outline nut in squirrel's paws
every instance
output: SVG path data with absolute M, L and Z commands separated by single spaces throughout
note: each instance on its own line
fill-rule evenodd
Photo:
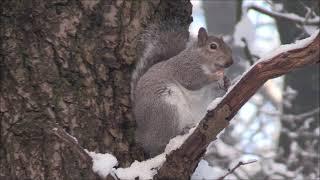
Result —
M 215 72 L 210 75 L 210 79 L 214 81 L 216 81 L 224 78 L 224 70 L 219 70 Z
M 224 77 L 224 70 L 220 70 L 218 71 L 215 73 L 214 73 L 219 79 Z

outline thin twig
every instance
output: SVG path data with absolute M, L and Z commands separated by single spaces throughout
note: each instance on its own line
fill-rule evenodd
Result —
M 250 66 L 254 64 L 257 59 L 259 59 L 259 56 L 252 54 L 249 48 L 249 45 L 245 38 L 241 38 L 241 41 L 245 44 L 244 48 L 244 52 L 248 61 L 249 61 Z
M 64 142 L 71 147 L 72 150 L 78 154 L 80 158 L 88 162 L 92 162 L 92 159 L 84 150 L 71 135 L 64 131 L 62 128 L 58 127 L 54 127 L 52 128 L 51 129 L 51 133 L 55 135 Z
M 261 110 L 259 111 L 270 116 L 277 116 L 281 117 L 282 120 L 290 122 L 295 121 L 299 121 L 304 120 L 309 117 L 311 117 L 315 115 L 320 113 L 320 107 L 316 107 L 316 108 L 307 112 L 299 114 L 282 114 L 281 112 L 277 111 L 278 112 L 273 112 Z
M 232 169 L 228 169 L 228 171 L 225 175 L 220 177 L 219 179 L 218 177 L 218 180 L 222 180 L 227 176 L 233 173 L 234 173 L 234 171 L 238 168 L 243 165 L 251 164 L 252 163 L 257 162 L 257 160 L 253 160 L 248 162 L 243 162 L 241 161 L 234 167 Z

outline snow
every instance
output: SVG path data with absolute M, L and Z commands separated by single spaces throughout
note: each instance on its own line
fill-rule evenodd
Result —
M 196 127 L 190 129 L 188 133 L 183 135 L 179 135 L 174 138 L 170 140 L 165 149 L 164 153 L 158 155 L 153 158 L 141 162 L 137 161 L 133 162 L 130 167 L 126 168 L 112 168 L 118 164 L 117 159 L 112 155 L 107 153 L 105 154 L 85 151 L 93 158 L 93 168 L 92 166 L 93 171 L 99 175 L 104 178 L 110 173 L 117 176 L 120 179 L 133 179 L 138 178 L 143 180 L 146 179 L 152 179 L 155 174 L 156 174 L 158 169 L 162 166 L 166 159 L 166 155 L 172 151 L 180 147 L 187 138 L 192 134 Z
M 117 165 L 118 163 L 117 159 L 112 155 L 108 153 L 104 154 L 92 152 L 85 150 L 91 157 L 93 162 L 92 170 L 100 176 L 104 178 L 112 171 L 113 167 Z
M 117 177 L 121 179 L 134 179 L 138 177 L 143 180 L 146 179 L 152 179 L 152 178 L 156 173 L 158 168 L 162 165 L 166 158 L 164 153 L 153 158 L 142 162 L 136 161 L 134 163 L 133 162 L 129 168 L 119 168 L 114 171 Z
M 190 129 L 189 132 L 183 135 L 179 135 L 172 139 L 170 141 L 167 145 L 165 149 L 165 153 L 168 154 L 172 151 L 178 149 L 184 142 L 193 132 L 196 128 L 197 127 L 194 127 Z
M 284 52 L 291 51 L 291 50 L 303 48 L 310 44 L 317 36 L 319 33 L 319 29 L 318 28 L 310 37 L 300 40 L 296 41 L 295 43 L 282 45 L 272 52 L 270 53 L 266 53 L 268 54 L 264 56 L 259 60 L 256 63 L 263 61 L 268 60 Z
M 215 109 L 217 105 L 221 102 L 222 98 L 223 97 L 218 97 L 215 99 L 208 105 L 207 110 L 211 110 Z
M 179 135 L 172 139 L 170 141 L 167 145 L 164 153 L 160 154 L 155 157 L 141 162 L 137 161 L 131 164 L 132 165 L 128 168 L 119 168 L 115 170 L 114 171 L 114 172 L 118 178 L 123 179 L 134 179 L 138 177 L 143 180 L 148 179 L 152 179 L 152 177 L 156 174 L 158 169 L 162 166 L 166 159 L 166 155 L 170 153 L 172 151 L 180 147 L 183 143 L 192 133 L 195 129 L 195 127 L 191 129 L 190 129 L 188 133 L 183 135 Z

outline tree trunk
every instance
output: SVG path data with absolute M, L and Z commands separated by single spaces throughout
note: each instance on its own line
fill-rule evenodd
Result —
M 134 159 L 144 159 L 143 154 L 133 142 L 134 123 L 131 112 L 131 103 L 129 98 L 131 73 L 137 58 L 136 48 L 138 35 L 148 23 L 157 23 L 161 19 L 170 19 L 174 18 L 185 24 L 191 23 L 191 3 L 187 0 L 167 1 L 151 0 L 137 0 L 133 1 L 119 0 L 44 0 L 34 1 L 30 0 L 20 1 L 5 0 L 1 2 L 1 73 L 0 113 L 1 117 L 0 138 L 0 179 L 94 179 L 98 178 L 91 170 L 91 159 L 85 154 L 78 151 L 82 148 L 98 152 L 110 152 L 115 155 L 123 167 L 130 164 Z M 64 131 L 77 139 L 78 144 L 70 141 L 67 136 L 61 136 Z

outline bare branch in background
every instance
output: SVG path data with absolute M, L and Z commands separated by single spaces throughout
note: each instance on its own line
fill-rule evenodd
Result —
M 251 160 L 253 161 L 245 162 L 240 161 L 236 166 L 231 169 L 228 169 L 228 173 L 227 173 L 223 176 L 217 179 L 220 180 L 224 180 L 226 177 L 227 176 L 233 173 L 234 173 L 234 171 L 238 168 L 243 165 L 251 164 L 252 163 L 257 162 L 257 160 Z
M 307 17 L 301 17 L 295 14 L 291 13 L 284 13 L 273 11 L 267 10 L 263 8 L 253 5 L 247 7 L 247 10 L 253 10 L 257 11 L 261 13 L 277 19 L 285 20 L 294 22 L 299 24 L 308 25 L 319 25 L 320 23 L 320 17 L 318 16 L 316 16 L 312 18 L 310 18 L 311 12 L 309 16 Z
M 244 44 L 245 45 L 244 48 L 244 52 L 246 56 L 246 58 L 249 62 L 250 66 L 253 65 L 256 60 L 259 59 L 259 56 L 252 54 L 249 47 L 248 43 L 245 38 L 241 38 L 241 40 Z
M 60 127 L 53 127 L 49 132 L 53 134 L 63 141 L 72 148 L 72 149 L 75 153 L 79 155 L 79 157 L 86 161 L 90 164 L 92 164 L 92 159 L 79 144 L 78 144 L 76 139 L 70 135 L 64 130 Z
M 296 121 L 305 120 L 305 119 L 313 116 L 320 113 L 320 107 L 318 107 L 310 111 L 300 114 L 283 114 L 279 112 L 272 112 L 264 111 L 262 112 L 268 115 L 275 116 L 279 116 L 282 120 L 287 121 Z

